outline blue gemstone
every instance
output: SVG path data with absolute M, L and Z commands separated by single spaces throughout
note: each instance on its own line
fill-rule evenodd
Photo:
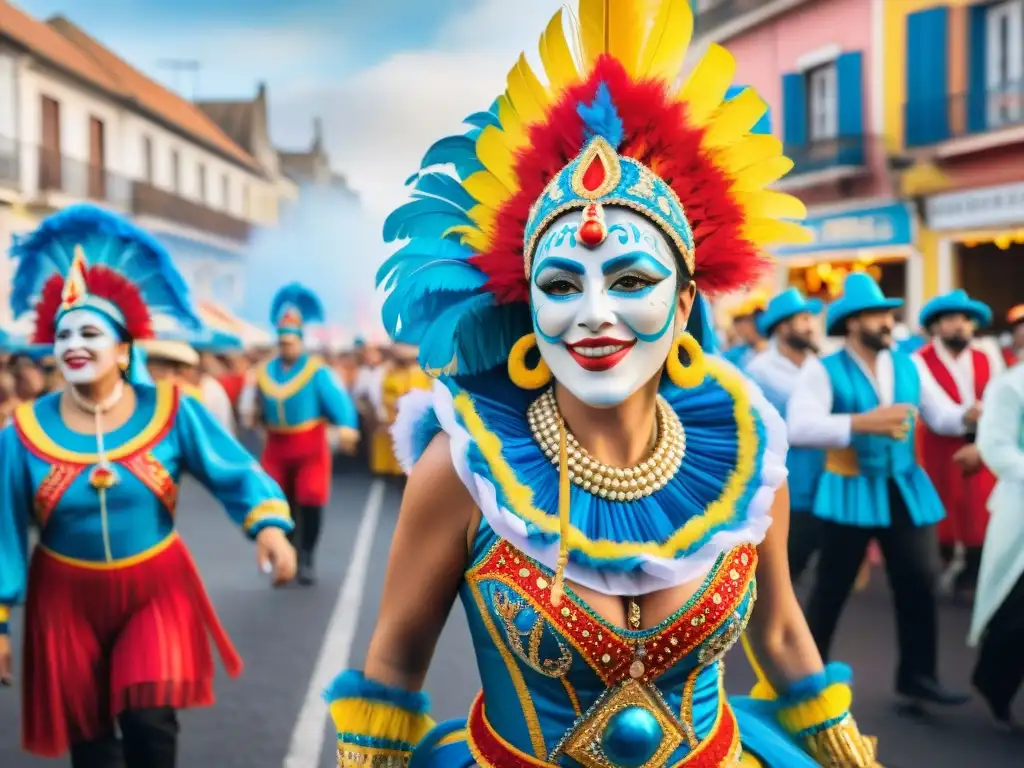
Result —
M 609 719 L 601 738 L 602 748 L 606 757 L 615 765 L 624 768 L 638 768 L 650 760 L 656 753 L 663 739 L 664 733 L 662 727 L 652 713 L 640 706 L 631 706 L 618 712 Z

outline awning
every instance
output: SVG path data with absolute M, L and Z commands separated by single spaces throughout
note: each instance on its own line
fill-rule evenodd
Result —
M 251 347 L 270 346 L 273 342 L 273 338 L 270 334 L 256 326 L 241 319 L 215 302 L 202 300 L 197 303 L 197 310 L 201 320 L 212 332 L 219 332 L 228 336 L 239 338 L 244 346 Z

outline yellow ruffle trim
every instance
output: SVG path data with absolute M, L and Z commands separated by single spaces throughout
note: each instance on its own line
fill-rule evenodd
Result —
M 848 714 L 852 705 L 852 689 L 845 683 L 834 683 L 821 692 L 816 698 L 782 709 L 778 713 L 779 722 L 788 733 L 798 734 L 831 721 L 837 721 Z
M 392 704 L 357 698 L 345 698 L 330 703 L 330 712 L 338 733 L 363 735 L 375 739 L 404 742 L 413 745 L 417 744 L 436 724 L 426 713 L 415 713 Z

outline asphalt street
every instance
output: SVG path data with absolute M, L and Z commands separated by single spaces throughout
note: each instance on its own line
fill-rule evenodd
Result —
M 180 528 L 200 567 L 214 603 L 247 664 L 240 680 L 219 679 L 216 707 L 184 713 L 180 765 L 201 768 L 332 768 L 334 762 L 333 734 L 317 694 L 336 669 L 361 663 L 371 634 L 400 498 L 400 488 L 352 474 L 339 476 L 326 522 L 319 561 L 320 584 L 314 588 L 271 589 L 255 565 L 251 545 L 235 531 L 207 494 L 192 482 L 185 485 L 179 507 Z M 844 620 L 835 656 L 851 663 L 856 673 L 855 713 L 862 730 L 880 737 L 882 763 L 888 768 L 1010 768 L 1024 766 L 1024 740 L 993 730 L 980 703 L 918 721 L 895 714 L 890 688 L 894 657 L 894 629 L 883 574 L 877 570 L 867 591 L 856 596 Z M 456 606 L 441 642 L 427 682 L 438 720 L 465 715 L 479 684 L 462 609 Z M 942 618 L 942 665 L 948 685 L 966 688 L 972 656 L 964 644 L 969 617 L 966 608 L 945 605 Z M 0 768 L 36 768 L 55 763 L 22 755 L 18 742 L 18 695 L 0 690 Z M 752 679 L 739 649 L 733 654 L 728 676 L 730 692 L 747 691 Z

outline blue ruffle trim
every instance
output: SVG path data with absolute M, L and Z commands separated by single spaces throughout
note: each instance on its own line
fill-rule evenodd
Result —
M 683 422 L 687 446 L 680 469 L 663 488 L 649 496 L 629 501 L 607 500 L 573 485 L 571 489 L 572 524 L 591 541 L 606 540 L 644 544 L 665 542 L 722 497 L 735 470 L 747 475 L 726 521 L 710 526 L 702 536 L 667 556 L 678 560 L 698 551 L 717 533 L 742 529 L 747 524 L 749 503 L 762 485 L 762 473 L 767 442 L 766 428 L 756 408 L 751 404 L 753 461 L 738 467 L 739 429 L 735 412 L 735 399 L 725 386 L 709 374 L 701 386 L 683 391 L 664 378 L 660 392 Z M 501 440 L 503 459 L 533 494 L 533 507 L 554 515 L 558 508 L 559 470 L 544 454 L 530 432 L 526 411 L 538 393 L 519 390 L 500 372 L 445 381 L 454 396 L 465 391 L 486 428 Z M 593 568 L 638 572 L 649 558 L 595 558 L 573 549 L 569 556 L 572 563 Z M 468 449 L 469 467 L 474 474 L 493 480 L 500 505 L 512 511 L 490 465 L 474 439 Z M 524 520 L 528 537 L 546 546 L 556 542 L 559 535 Z M 730 369 L 724 375 L 735 375 L 739 386 L 747 385 L 740 375 Z
M 430 705 L 429 696 L 423 692 L 412 692 L 386 685 L 366 678 L 362 672 L 357 670 L 346 670 L 339 674 L 324 693 L 325 700 L 329 702 L 357 698 L 389 704 L 416 714 L 424 714 L 429 711 Z

